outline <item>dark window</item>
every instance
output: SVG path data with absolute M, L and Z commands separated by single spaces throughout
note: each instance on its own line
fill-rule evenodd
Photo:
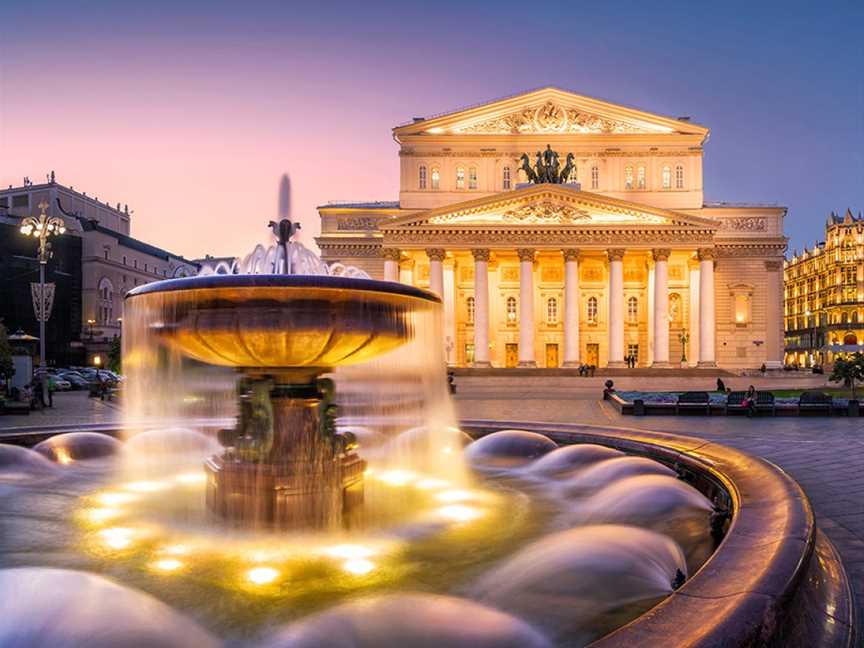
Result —
M 20 195 L 16 195 L 12 197 L 12 208 L 25 207 L 29 206 L 29 194 L 22 194 Z
M 0 198 L 0 207 L 7 208 L 8 208 L 9 204 L 9 200 L 8 197 L 4 196 Z

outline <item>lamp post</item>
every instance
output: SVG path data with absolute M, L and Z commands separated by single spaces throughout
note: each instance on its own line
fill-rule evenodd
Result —
M 46 313 L 45 276 L 50 246 L 47 239 L 52 235 L 61 235 L 65 233 L 65 223 L 61 218 L 48 216 L 47 211 L 49 204 L 44 201 L 38 205 L 40 212 L 38 217 L 29 216 L 22 220 L 20 232 L 26 236 L 32 236 L 39 239 L 39 250 L 38 257 L 40 273 L 39 311 L 40 341 L 40 367 L 46 367 L 46 348 L 45 331 Z
M 686 346 L 689 341 L 689 334 L 685 331 L 680 334 L 679 339 L 682 345 L 682 353 L 681 364 L 685 366 L 687 362 L 686 351 Z

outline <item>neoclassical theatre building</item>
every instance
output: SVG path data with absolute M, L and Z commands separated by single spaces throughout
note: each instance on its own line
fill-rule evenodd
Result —
M 393 129 L 400 155 L 400 190 L 397 202 L 331 203 L 320 207 L 321 233 L 318 243 L 325 261 L 357 265 L 374 277 L 417 285 L 443 297 L 445 348 L 451 365 L 489 367 L 625 366 L 625 359 L 634 356 L 638 367 L 718 366 L 729 368 L 779 367 L 783 359 L 783 257 L 787 242 L 783 232 L 784 206 L 753 204 L 705 203 L 703 196 L 703 150 L 710 130 L 685 118 L 668 118 L 549 87 L 438 116 L 419 118 Z

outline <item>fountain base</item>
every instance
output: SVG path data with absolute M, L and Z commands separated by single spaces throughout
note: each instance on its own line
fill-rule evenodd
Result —
M 366 464 L 353 450 L 351 440 L 335 433 L 332 424 L 332 387 L 329 381 L 318 380 L 302 384 L 277 384 L 269 377 L 246 378 L 244 392 L 241 396 L 240 421 L 236 429 L 223 431 L 221 440 L 228 448 L 224 454 L 209 458 L 205 464 L 207 479 L 206 499 L 209 510 L 242 527 L 274 527 L 280 529 L 314 528 L 319 529 L 336 528 L 342 525 L 345 513 L 363 502 L 364 493 L 363 476 Z

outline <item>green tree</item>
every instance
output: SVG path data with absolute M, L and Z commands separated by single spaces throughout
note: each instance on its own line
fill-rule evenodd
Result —
M 120 336 L 114 336 L 111 342 L 108 354 L 108 369 L 118 374 L 122 372 L 122 345 Z
M 836 358 L 832 373 L 828 379 L 833 382 L 841 382 L 851 388 L 852 395 L 852 399 L 856 400 L 856 392 L 855 388 L 856 382 L 864 381 L 864 354 L 857 352 L 852 355 L 845 358 Z

